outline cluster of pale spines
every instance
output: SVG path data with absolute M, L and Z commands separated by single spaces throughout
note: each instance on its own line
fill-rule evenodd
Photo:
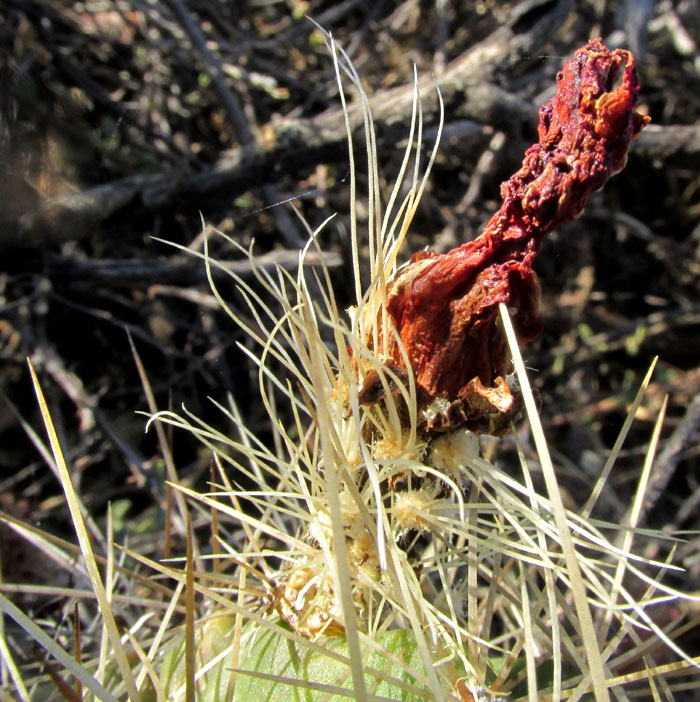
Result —
M 237 281 L 255 322 L 251 323 L 233 311 L 215 290 L 223 307 L 263 350 L 248 353 L 259 368 L 261 395 L 271 417 L 279 448 L 275 455 L 258 443 L 237 414 L 234 418 L 244 441 L 227 443 L 237 449 L 254 444 L 255 471 L 236 464 L 258 479 L 261 489 L 270 491 L 265 510 L 278 512 L 279 521 L 289 526 L 290 535 L 276 534 L 288 547 L 274 552 L 284 565 L 275 572 L 267 572 L 274 608 L 296 633 L 312 639 L 324 635 L 365 636 L 397 626 L 414 630 L 432 689 L 450 688 L 459 675 L 451 659 L 461 659 L 459 670 L 473 671 L 459 642 L 468 636 L 461 622 L 461 595 L 451 592 L 450 560 L 452 529 L 456 523 L 466 523 L 464 503 L 465 467 L 478 453 L 478 439 L 462 430 L 429 442 L 420 435 L 416 386 L 410 378 L 399 377 L 388 363 L 388 341 L 394 332 L 384 309 L 388 281 L 396 272 L 398 253 L 416 210 L 437 150 L 437 143 L 426 164 L 421 162 L 422 119 L 416 78 L 413 118 L 403 162 L 382 217 L 373 126 L 368 100 L 349 60 L 335 43 L 329 41 L 350 134 L 349 115 L 341 75 L 346 73 L 355 87 L 364 122 L 369 184 L 369 217 L 363 237 L 356 217 L 355 146 L 349 136 L 351 172 L 351 233 L 356 304 L 346 312 L 338 309 L 328 273 L 323 266 L 311 285 L 304 264 L 311 250 L 319 253 L 323 227 L 309 233 L 309 242 L 302 252 L 297 276 L 280 269 L 276 276 L 261 268 L 249 254 L 258 285 Z M 363 405 L 359 394 L 370 375 L 384 388 L 382 401 Z M 281 399 L 289 402 L 295 422 L 277 416 Z M 359 247 L 367 247 L 370 270 L 370 285 L 362 287 L 365 254 Z M 389 482 L 402 481 L 399 492 L 388 488 Z M 449 661 L 436 670 L 437 657 Z M 296 495 L 291 501 L 280 496 L 283 492 Z M 427 593 L 431 607 L 424 606 Z
M 429 443 L 420 436 L 416 389 L 410 378 L 397 375 L 389 363 L 389 339 L 396 333 L 383 309 L 387 298 L 387 282 L 395 275 L 398 253 L 418 205 L 437 151 L 433 151 L 425 170 L 421 172 L 420 156 L 422 123 L 416 82 L 414 112 L 407 150 L 384 216 L 382 216 L 373 129 L 368 99 L 351 64 L 340 47 L 330 42 L 339 78 L 338 84 L 344 107 L 346 102 L 340 72 L 349 75 L 363 109 L 369 177 L 369 215 L 366 245 L 369 253 L 370 283 L 366 290 L 361 288 L 362 266 L 359 249 L 360 236 L 355 218 L 355 147 L 350 138 L 353 262 L 357 304 L 346 311 L 346 317 L 337 316 L 331 288 L 325 290 L 327 319 L 313 313 L 311 326 L 302 329 L 308 346 L 323 345 L 323 321 L 336 332 L 336 352 L 323 372 L 311 380 L 320 380 L 307 399 L 315 424 L 330 427 L 332 462 L 322 449 L 317 466 L 321 473 L 335 471 L 356 622 L 363 632 L 397 616 L 403 595 L 397 588 L 399 581 L 415 577 L 412 563 L 387 556 L 408 533 L 428 533 L 438 525 L 434 515 L 458 508 L 456 496 L 461 494 L 465 477 L 460 473 L 465 463 L 478 454 L 478 441 L 464 430 Z M 304 541 L 313 548 L 291 560 L 290 568 L 278 577 L 277 608 L 291 627 L 308 635 L 344 633 L 346 616 L 339 601 L 333 567 L 333 525 L 325 487 L 321 484 L 317 510 L 304 531 Z M 381 402 L 364 404 L 359 396 L 370 375 L 381 389 Z M 401 202 L 397 202 L 407 177 L 411 180 Z M 398 492 L 388 487 L 398 480 L 404 484 Z M 407 571 L 402 578 L 397 578 L 396 566 Z M 302 303 L 311 309 L 315 302 L 308 297 Z M 319 398 L 325 398 L 325 412 L 320 411 Z

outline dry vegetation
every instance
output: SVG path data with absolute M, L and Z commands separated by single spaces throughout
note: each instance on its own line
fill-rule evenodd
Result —
M 339 213 L 322 235 L 341 301 L 351 287 L 348 260 L 347 153 L 332 61 L 308 14 L 343 43 L 364 81 L 375 113 L 381 173 L 395 173 L 407 131 L 414 64 L 425 83 L 424 117 L 429 135 L 438 118 L 432 73 L 445 98 L 445 133 L 433 172 L 410 235 L 411 252 L 427 246 L 443 251 L 475 236 L 498 204 L 498 185 L 512 173 L 535 136 L 537 108 L 551 93 L 563 59 L 594 35 L 637 52 L 642 88 L 640 104 L 653 121 L 632 149 L 626 172 L 593 197 L 581 218 L 549 237 L 538 258 L 545 332 L 523 352 L 542 401 L 542 420 L 564 485 L 574 505 L 598 474 L 652 358 L 661 358 L 654 379 L 600 507 L 604 519 L 619 520 L 630 503 L 654 421 L 667 394 L 667 420 L 641 524 L 675 531 L 700 529 L 700 473 L 697 468 L 700 401 L 700 17 L 692 0 L 660 1 L 646 18 L 643 2 L 385 2 L 150 0 L 5 0 L 0 10 L 0 379 L 5 397 L 0 410 L 0 509 L 60 536 L 71 537 L 72 529 L 58 483 L 31 438 L 40 425 L 25 361 L 30 356 L 40 375 L 80 494 L 98 525 L 112 502 L 119 538 L 154 559 L 163 556 L 164 468 L 154 433 L 143 434 L 145 399 L 126 333 L 132 334 L 160 408 L 182 405 L 214 424 L 222 420 L 206 397 L 222 401 L 232 392 L 253 430 L 265 434 L 266 414 L 257 399 L 257 377 L 235 344 L 245 341 L 212 298 L 202 265 L 159 239 L 202 251 L 202 220 L 248 247 L 253 238 L 263 261 L 292 267 L 305 234 L 291 208 L 298 208 L 314 227 L 333 213 Z M 5 582 L 64 585 L 50 566 L 4 528 L 0 533 L 2 577 Z M 210 458 L 183 436 L 172 437 L 181 481 L 202 488 L 209 477 Z M 693 534 L 676 551 L 684 590 L 700 591 L 700 541 Z M 38 616 L 60 620 L 62 602 L 44 596 L 13 595 Z M 219 242 L 213 254 L 243 273 L 247 264 L 238 251 Z M 691 631 L 684 643 L 690 655 L 700 654 L 700 637 Z M 643 555 L 660 559 L 666 554 L 651 540 Z M 182 551 L 182 535 L 175 530 L 168 546 Z M 234 291 L 223 282 L 222 294 L 237 303 Z M 500 452 L 507 464 L 509 443 Z

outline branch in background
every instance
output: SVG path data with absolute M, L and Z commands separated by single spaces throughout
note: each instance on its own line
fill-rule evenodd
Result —
M 656 458 L 651 479 L 649 483 L 642 509 L 639 516 L 639 523 L 643 524 L 645 517 L 654 507 L 659 499 L 664 493 L 687 449 L 697 445 L 700 434 L 700 395 L 696 395 L 689 405 L 683 418 L 672 434 L 665 443 L 664 449 Z
M 163 259 L 113 259 L 85 260 L 56 256 L 50 257 L 45 265 L 45 273 L 52 279 L 74 279 L 82 282 L 95 281 L 103 285 L 122 285 L 146 282 L 150 285 L 157 284 L 171 284 L 190 285 L 207 282 L 207 272 L 199 257 L 193 256 Z M 289 270 L 296 270 L 299 263 L 298 251 L 286 250 L 277 250 L 256 256 L 258 267 L 273 272 L 277 266 Z M 243 278 L 252 275 L 248 259 L 227 261 L 217 260 L 217 265 L 211 267 L 211 272 L 215 280 L 222 280 L 232 272 Z M 314 267 L 322 265 L 329 269 L 340 267 L 342 263 L 342 255 L 332 252 L 324 252 L 323 261 L 315 250 L 309 250 L 304 259 L 304 265 Z
M 16 246 L 34 247 L 46 242 L 56 243 L 84 238 L 107 218 L 133 207 L 153 211 L 181 206 L 205 210 L 209 201 L 230 200 L 252 189 L 273 187 L 274 192 L 262 193 L 268 205 L 282 200 L 273 185 L 288 177 L 302 177 L 321 162 L 343 164 L 346 160 L 344 121 L 340 109 L 332 108 L 311 119 L 279 119 L 258 130 L 266 135 L 264 145 L 256 143 L 249 129 L 239 136 L 242 146 L 226 153 L 214 167 L 192 175 L 181 168 L 153 174 L 129 176 L 61 198 L 43 201 L 38 194 L 29 200 L 31 206 L 16 212 L 3 212 L 7 225 L 0 230 L 0 249 Z M 495 83 L 499 75 L 527 55 L 537 54 L 570 12 L 570 2 L 525 1 L 514 10 L 512 20 L 449 64 L 437 79 L 446 105 L 446 134 L 456 124 L 461 136 L 482 134 L 488 127 L 504 134 L 509 140 L 534 136 L 537 111 L 534 105 L 509 93 Z M 638 158 L 659 160 L 668 165 L 691 166 L 700 159 L 700 134 L 694 126 L 649 126 L 631 150 Z M 370 102 L 383 144 L 388 148 L 405 138 L 413 103 L 413 87 L 409 85 L 378 92 Z M 424 116 L 428 124 L 438 110 L 434 79 L 425 76 L 419 84 Z M 8 205 L 19 202 L 14 194 L 18 184 L 0 183 L 0 200 Z M 243 112 L 224 82 L 219 93 L 223 102 L 227 93 L 239 108 L 229 112 L 237 132 L 242 128 L 235 116 Z M 272 214 L 285 219 L 277 225 L 288 233 L 291 218 L 285 207 L 275 207 Z M 355 134 L 363 127 L 358 105 L 350 106 L 351 124 Z M 213 72 L 217 64 L 212 56 Z
M 35 211 L 23 214 L 19 219 L 15 233 L 8 227 L 0 231 L 0 249 L 19 245 L 29 247 L 48 241 L 55 243 L 80 239 L 90 234 L 93 228 L 111 216 L 133 206 L 154 211 L 172 206 L 175 201 L 186 202 L 195 208 L 205 198 L 234 198 L 267 181 L 280 179 L 285 175 L 293 177 L 310 169 L 319 162 L 336 162 L 347 158 L 335 138 L 342 130 L 339 122 L 337 130 L 327 129 L 322 122 L 309 143 L 259 151 L 247 160 L 237 151 L 210 170 L 191 176 L 176 170 L 155 174 L 131 176 L 85 190 L 80 193 L 48 202 Z M 650 125 L 630 150 L 639 159 L 663 161 L 667 166 L 690 164 L 700 159 L 700 135 L 696 127 L 681 125 L 662 126 Z M 484 126 L 465 120 L 455 124 L 447 124 L 444 131 L 449 132 L 453 128 L 462 135 L 481 132 Z M 295 142 L 297 135 L 308 130 L 316 121 L 298 122 L 287 121 L 288 133 Z M 537 109 L 527 104 L 526 112 L 534 118 Z M 324 113 L 324 123 L 332 120 Z M 340 119 L 340 114 L 333 113 L 332 117 Z
M 321 161 L 335 162 L 346 159 L 344 119 L 340 109 L 330 109 L 313 119 L 283 120 L 266 125 L 258 131 L 265 134 L 265 145 L 256 144 L 243 133 L 239 134 L 240 148 L 234 149 L 212 169 L 194 175 L 175 169 L 161 173 L 128 177 L 57 200 L 45 202 L 37 209 L 26 212 L 0 233 L 0 249 L 15 245 L 35 246 L 41 243 L 79 239 L 90 234 L 96 225 L 127 207 L 167 208 L 183 201 L 200 208 L 205 197 L 234 197 L 252 189 L 271 185 L 285 177 L 306 172 Z M 526 0 L 514 8 L 507 23 L 453 61 L 438 78 L 450 122 L 470 120 L 519 136 L 535 128 L 536 108 L 495 85 L 495 80 L 504 71 L 521 61 L 523 56 L 536 55 L 571 13 L 571 0 Z M 413 85 L 379 92 L 371 102 L 377 125 L 409 124 L 413 101 Z M 437 115 L 437 99 L 433 78 L 425 78 L 419 83 L 424 116 Z M 235 129 L 241 129 L 242 109 L 224 81 L 216 80 L 215 84 L 222 100 L 236 104 L 228 112 Z M 205 43 L 203 58 L 215 78 L 220 68 Z M 354 132 L 362 127 L 360 105 L 351 106 L 351 122 Z M 11 0 L 22 11 L 36 10 L 36 5 L 30 0 Z M 185 7 L 176 1 L 172 7 Z
M 226 76 L 221 63 L 207 45 L 206 38 L 199 25 L 195 22 L 185 4 L 179 0 L 169 0 L 169 5 L 203 61 L 231 124 L 236 133 L 242 152 L 246 153 L 255 148 L 256 139 L 248 124 L 245 113 L 237 97 L 228 86 Z M 305 239 L 300 233 L 296 224 L 286 209 L 277 207 L 272 210 L 280 233 L 290 248 L 302 248 Z M 264 206 L 268 207 L 277 203 L 283 199 L 277 189 L 269 182 L 261 183 Z

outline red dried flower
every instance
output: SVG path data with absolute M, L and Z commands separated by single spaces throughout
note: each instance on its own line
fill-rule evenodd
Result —
M 415 254 L 389 283 L 386 308 L 397 330 L 422 394 L 428 431 L 464 425 L 477 431 L 500 432 L 518 406 L 503 379 L 510 370 L 509 352 L 497 322 L 499 302 L 508 303 L 521 342 L 530 341 L 539 334 L 539 284 L 531 265 L 544 235 L 580 214 L 589 195 L 603 186 L 609 177 L 624 167 L 628 146 L 649 120 L 635 111 L 638 83 L 633 54 L 622 50 L 610 51 L 597 40 L 578 50 L 559 75 L 556 96 L 540 109 L 539 142 L 527 150 L 521 169 L 501 186 L 503 204 L 478 238 L 443 255 L 427 252 Z M 394 340 L 390 361 L 399 371 L 406 372 L 402 354 Z M 363 391 L 372 396 L 371 379 Z M 616 81 L 622 68 L 622 77 L 616 88 Z

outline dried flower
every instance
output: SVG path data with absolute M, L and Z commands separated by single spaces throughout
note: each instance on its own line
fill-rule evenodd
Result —
M 511 308 L 520 342 L 530 341 L 540 332 L 538 279 L 531 266 L 544 234 L 580 215 L 588 197 L 624 166 L 629 145 L 650 119 L 634 111 L 638 88 L 634 57 L 624 50 L 610 51 L 597 40 L 578 50 L 559 75 L 556 95 L 540 109 L 539 142 L 527 151 L 521 168 L 501 188 L 503 203 L 479 237 L 443 255 L 421 251 L 388 283 L 386 310 L 399 335 L 389 340 L 389 358 L 399 374 L 411 369 L 422 396 L 425 430 L 429 434 L 463 425 L 477 432 L 500 433 L 510 425 L 510 417 L 519 410 L 519 403 L 504 380 L 510 369 L 509 353 L 497 322 L 498 304 L 504 302 Z M 361 399 L 370 403 L 376 394 L 376 380 L 369 378 Z M 618 87 L 614 84 L 621 69 L 623 73 Z

